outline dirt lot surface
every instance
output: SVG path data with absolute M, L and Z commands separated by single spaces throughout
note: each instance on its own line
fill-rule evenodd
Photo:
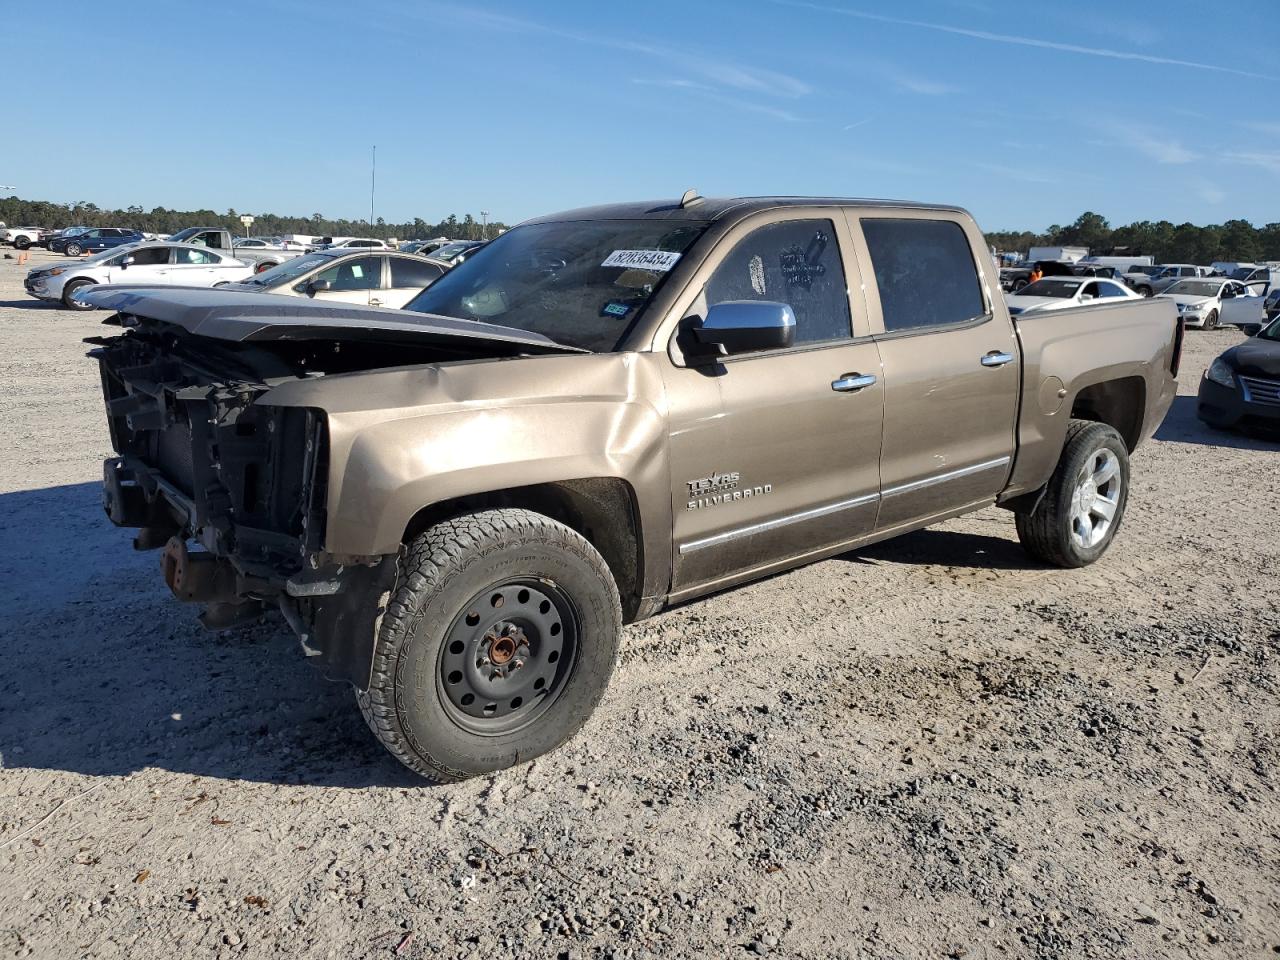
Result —
M 1011 515 L 996 509 L 679 608 L 627 630 L 623 658 L 604 703 L 584 732 L 558 753 L 498 776 L 449 787 L 424 787 L 386 756 L 364 726 L 348 689 L 320 681 L 278 623 L 226 635 L 208 635 L 162 585 L 156 555 L 135 553 L 99 509 L 99 460 L 109 452 L 94 366 L 82 354 L 102 315 L 73 313 L 24 299 L 15 262 L 0 259 L 0 812 L 0 955 L 60 958 L 289 957 L 1263 957 L 1280 953 L 1280 475 L 1277 443 L 1207 431 L 1193 416 L 1199 371 L 1239 334 L 1189 332 L 1181 395 L 1157 438 L 1136 456 L 1128 518 L 1104 562 L 1074 573 L 1037 567 L 1017 547 Z

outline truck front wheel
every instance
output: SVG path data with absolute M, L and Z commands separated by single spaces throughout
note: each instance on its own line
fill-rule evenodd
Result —
M 1127 447 L 1118 432 L 1108 425 L 1090 421 L 1075 420 L 1070 424 L 1061 457 L 1042 497 L 1032 512 L 1016 514 L 1016 529 L 1024 549 L 1033 557 L 1055 566 L 1077 568 L 1093 563 L 1106 551 L 1120 526 L 1127 501 L 1130 471 Z
M 601 699 L 615 664 L 621 631 L 621 610 L 616 584 L 604 560 L 588 541 L 565 525 L 526 509 L 500 509 L 467 514 L 435 525 L 403 547 L 396 586 L 376 635 L 370 686 L 356 695 L 369 727 L 388 750 L 406 766 L 434 782 L 450 782 L 503 769 L 556 749 L 580 729 Z

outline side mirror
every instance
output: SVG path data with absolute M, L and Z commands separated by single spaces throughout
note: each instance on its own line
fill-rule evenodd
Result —
M 1095 295 L 1089 294 L 1082 294 L 1080 297 L 1081 302 L 1091 301 L 1095 299 Z
M 123 269 L 135 263 L 135 259 L 133 255 L 129 255 L 122 259 L 119 266 Z
M 691 328 L 690 333 L 695 347 L 689 359 L 699 363 L 715 362 L 723 357 L 765 350 L 789 348 L 794 343 L 796 324 L 794 312 L 788 304 L 768 301 L 740 300 L 721 302 L 710 307 L 705 319 Z
M 306 289 L 308 296 L 314 296 L 317 292 L 321 292 L 330 290 L 332 286 L 331 282 L 326 279 L 314 279 L 307 283 Z

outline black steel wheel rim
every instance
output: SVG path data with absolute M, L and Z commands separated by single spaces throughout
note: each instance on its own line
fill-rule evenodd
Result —
M 540 579 L 515 579 L 500 582 L 476 594 L 451 623 L 440 651 L 437 676 L 443 706 L 452 721 L 466 731 L 482 735 L 508 734 L 538 720 L 561 696 L 576 664 L 580 639 L 580 620 L 570 597 L 552 581 Z

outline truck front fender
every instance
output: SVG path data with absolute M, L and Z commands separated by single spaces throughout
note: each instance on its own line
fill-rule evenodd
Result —
M 645 597 L 665 590 L 669 583 L 671 514 L 664 386 L 653 354 L 624 353 L 540 356 L 393 369 L 291 382 L 265 394 L 259 403 L 309 406 L 326 412 L 329 432 L 325 549 L 334 554 L 370 556 L 397 553 L 411 520 L 425 508 L 442 502 L 515 488 L 593 478 L 619 479 L 633 490 L 643 538 Z

